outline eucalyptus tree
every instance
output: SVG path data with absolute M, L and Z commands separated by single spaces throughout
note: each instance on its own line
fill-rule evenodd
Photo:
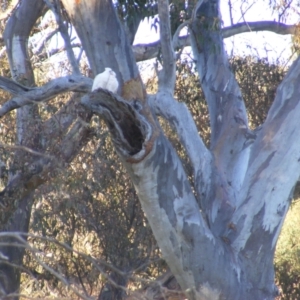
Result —
M 274 299 L 277 293 L 274 278 L 273 260 L 276 242 L 300 174 L 300 134 L 296 127 L 300 112 L 299 104 L 300 60 L 296 60 L 278 88 L 274 101 L 262 126 L 253 131 L 249 127 L 246 109 L 240 89 L 230 69 L 223 42 L 224 37 L 250 30 L 270 30 L 281 34 L 294 33 L 297 27 L 273 21 L 235 24 L 228 28 L 222 28 L 219 0 L 198 0 L 188 12 L 185 22 L 179 25 L 189 27 L 189 35 L 180 39 L 171 27 L 169 15 L 172 9 L 167 0 L 160 0 L 156 3 L 131 3 L 136 17 L 129 19 L 123 2 L 116 8 L 111 0 L 67 0 L 57 1 L 23 0 L 12 11 L 3 34 L 13 80 L 0 76 L 0 87 L 13 95 L 0 109 L 0 117 L 15 109 L 17 130 L 13 172 L 9 172 L 7 184 L 1 194 L 1 230 L 27 232 L 31 209 L 36 188 L 48 181 L 55 170 L 70 163 L 91 136 L 90 121 L 93 114 L 99 115 L 107 123 L 115 148 L 132 180 L 137 194 L 165 260 L 188 299 Z M 36 87 L 28 49 L 28 39 L 34 25 L 47 9 L 52 10 L 63 39 L 72 70 L 70 75 L 54 79 L 43 86 Z M 195 63 L 209 111 L 211 131 L 210 146 L 205 145 L 186 106 L 174 99 L 174 87 L 176 76 L 176 49 L 191 43 Z M 92 80 L 82 75 L 68 35 L 68 21 L 74 26 L 86 55 L 91 69 L 95 75 L 110 67 L 115 72 L 119 85 L 116 94 L 101 88 L 91 92 Z M 9 239 L 1 245 L 1 292 L 4 298 L 6 294 L 17 294 L 20 280 L 20 270 L 16 266 L 21 265 L 24 249 L 17 247 L 15 240 Z M 161 42 L 132 48 L 131 43 L 142 15 L 137 12 L 143 5 L 158 12 Z M 159 56 L 162 66 L 162 70 L 157 70 L 159 86 L 156 95 L 147 95 L 135 61 L 155 56 Z M 193 182 L 190 181 L 175 150 L 164 134 L 157 120 L 157 115 L 167 120 L 177 133 L 193 169 Z M 74 97 L 50 119 L 42 120 L 36 105 L 68 91 L 74 91 Z

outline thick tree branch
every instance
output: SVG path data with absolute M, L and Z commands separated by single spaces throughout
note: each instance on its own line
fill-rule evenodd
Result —
M 86 92 L 90 91 L 92 84 L 92 79 L 82 76 L 71 75 L 64 77 L 58 78 L 51 81 L 41 87 L 35 88 L 31 88 L 26 91 L 27 88 L 23 87 L 4 77 L 0 77 L 0 87 L 7 91 L 15 93 L 18 92 L 17 96 L 8 101 L 1 106 L 0 110 L 0 117 L 4 116 L 5 114 L 14 109 L 22 107 L 28 104 L 37 103 L 43 101 L 47 101 L 51 99 L 57 95 L 61 93 L 69 91 Z M 20 95 L 19 91 L 22 91 Z
M 233 262 L 231 266 L 232 259 L 227 251 L 216 249 L 223 249 L 224 246 L 220 240 L 213 237 L 202 216 L 181 163 L 172 146 L 163 135 L 159 135 L 155 140 L 152 149 L 144 160 L 134 164 L 124 163 L 127 169 L 132 178 L 139 198 L 145 213 L 153 231 L 154 235 L 160 246 L 163 256 L 180 285 L 183 291 L 187 294 L 189 299 L 217 299 L 218 291 L 215 292 L 214 298 L 201 288 L 207 283 L 211 284 L 212 289 L 214 285 L 213 282 L 222 282 L 222 271 L 218 279 L 210 271 L 217 267 L 226 269 L 226 273 L 230 278 L 231 282 L 237 282 Z M 199 276 L 199 268 L 207 271 Z M 193 264 L 196 258 L 199 264 Z
M 202 199 L 208 197 L 210 193 L 212 172 L 212 157 L 210 152 L 204 144 L 199 134 L 192 116 L 186 105 L 175 100 L 171 95 L 167 94 L 158 93 L 157 96 L 152 98 L 152 105 L 155 109 L 156 114 L 161 116 L 166 119 L 175 130 L 178 135 L 180 140 L 186 151 L 194 171 L 194 180 L 197 193 Z
M 228 59 L 224 49 L 223 40 L 220 27 L 221 23 L 218 7 L 214 2 L 205 2 L 199 1 L 195 8 L 191 25 L 191 38 L 193 51 L 203 91 L 208 105 L 211 125 L 211 146 L 214 156 L 215 171 L 213 179 L 214 185 L 218 187 L 211 196 L 207 198 L 203 205 L 216 234 L 220 234 L 226 222 L 226 218 L 229 220 L 235 208 L 236 202 L 236 197 L 235 193 L 239 191 L 243 182 L 247 166 L 249 153 L 246 148 L 247 134 L 249 134 L 246 111 L 239 87 L 229 67 Z
M 232 282 L 236 282 L 236 271 L 229 253 L 224 251 L 222 241 L 214 237 L 209 229 L 200 212 L 199 207 L 179 158 L 172 146 L 158 128 L 148 121 L 148 117 L 144 113 L 142 107 L 138 101 L 133 101 L 129 103 L 121 98 L 107 91 L 99 89 L 85 96 L 82 100 L 83 104 L 97 114 L 103 117 L 108 125 L 117 150 L 121 157 L 134 183 L 139 198 L 164 257 L 184 291 L 193 299 L 201 299 L 205 294 L 204 290 L 196 288 L 206 282 L 212 282 L 213 273 L 208 271 L 202 278 L 194 276 L 199 270 L 199 265 L 189 263 L 197 258 L 204 270 L 212 270 L 217 266 L 225 269 L 225 265 L 232 263 L 227 273 L 231 278 Z M 207 257 L 207 253 L 212 253 L 213 261 Z M 131 135 L 135 136 L 135 141 L 131 141 Z M 220 281 L 222 276 L 220 272 Z
M 274 253 L 276 243 L 284 218 L 289 206 L 293 189 L 299 178 L 300 174 L 300 133 L 298 129 L 298 121 L 300 117 L 299 87 L 300 77 L 300 58 L 298 58 L 292 66 L 281 84 L 278 88 L 274 102 L 269 112 L 266 120 L 256 140 L 253 144 L 249 164 L 249 169 L 246 174 L 245 182 L 241 191 L 241 203 L 234 215 L 233 222 L 239 224 L 237 232 L 231 234 L 234 247 L 238 250 L 243 249 L 246 251 L 251 248 L 251 256 L 263 259 L 263 258 L 271 248 Z M 249 245 L 253 239 L 264 241 L 264 248 L 258 243 Z M 249 203 L 250 199 L 252 209 L 249 210 Z
M 24 0 L 19 2 L 6 24 L 4 33 L 4 37 L 11 73 L 13 78 L 24 86 L 31 87 L 35 85 L 34 75 L 30 60 L 28 49 L 28 39 L 34 25 L 39 17 L 43 14 L 44 8 L 44 2 L 37 0 Z M 5 211 L 0 211 L 1 227 L 8 231 L 15 230 L 28 231 L 31 209 L 33 202 L 33 191 L 26 194 L 20 193 L 15 195 Z M 20 108 L 17 112 L 16 125 L 16 143 L 23 146 L 33 149 L 38 149 L 39 145 L 39 125 L 40 117 L 36 106 L 30 106 Z M 14 292 L 19 290 L 20 278 L 20 272 L 15 268 L 8 266 L 0 265 L 1 273 L 6 275 L 8 280 L 2 277 L 0 279 L 3 290 L 7 293 Z M 20 249 L 16 247 L 1 247 L 1 252 L 8 256 L 10 261 L 17 265 L 22 264 L 24 249 Z M 13 168 L 20 169 L 20 166 L 31 161 L 32 155 L 18 150 L 14 154 Z M 13 178 L 10 175 L 8 179 L 10 183 Z
M 76 2 L 69 0 L 62 0 L 64 6 L 75 28 L 87 56 L 91 69 L 95 75 L 102 72 L 105 67 L 110 67 L 117 75 L 120 87 L 118 93 L 127 93 L 127 91 L 121 91 L 122 87 L 126 89 L 124 83 L 134 79 L 138 82 L 139 74 L 129 42 L 123 26 L 118 17 L 112 1 L 87 0 L 83 0 Z M 101 26 L 99 26 L 99 20 L 101 20 Z M 131 99 L 136 98 L 131 96 Z
M 4 36 L 10 68 L 13 79 L 24 86 L 30 88 L 36 84 L 28 50 L 28 40 L 31 31 L 38 18 L 42 15 L 45 6 L 43 2 L 38 0 L 32 1 L 23 0 L 17 7 L 13 14 L 9 19 L 5 27 Z M 38 149 L 40 145 L 38 135 L 39 131 L 40 117 L 36 106 L 28 105 L 17 110 L 16 127 L 17 143 L 33 149 Z M 16 152 L 14 165 L 21 164 L 21 161 L 25 161 L 30 157 L 19 156 Z M 18 88 L 16 84 L 14 88 Z
M 268 31 L 276 33 L 282 35 L 291 34 L 295 34 L 298 25 L 287 25 L 283 23 L 279 23 L 274 21 L 260 21 L 258 22 L 251 22 L 234 24 L 233 26 L 225 27 L 221 29 L 223 39 L 224 38 L 228 38 L 238 34 L 249 32 L 253 32 Z M 135 55 L 137 61 L 141 61 L 157 57 L 160 47 L 160 40 L 152 43 L 146 44 L 138 44 L 133 46 L 133 51 Z M 191 44 L 189 35 L 185 35 L 183 36 L 179 36 L 173 40 L 174 49 L 190 46 Z
M 0 76 L 0 88 L 6 91 L 12 93 L 10 94 L 16 95 L 27 92 L 34 89 L 35 88 L 26 87 L 6 77 Z
M 256 22 L 247 22 L 235 24 L 231 26 L 223 28 L 222 30 L 222 34 L 224 38 L 226 38 L 239 34 L 247 32 L 251 32 L 268 31 L 276 33 L 282 35 L 291 34 L 295 34 L 297 27 L 297 25 L 288 25 L 274 21 L 258 21 Z
M 63 47 L 51 49 L 50 51 L 42 51 L 38 53 L 33 53 L 36 55 L 37 55 L 39 60 L 47 59 L 48 58 L 56 54 L 64 52 L 66 49 L 66 47 L 65 46 L 61 46 Z M 81 44 L 79 43 L 74 43 L 72 44 L 71 45 L 72 49 L 75 48 L 81 48 Z

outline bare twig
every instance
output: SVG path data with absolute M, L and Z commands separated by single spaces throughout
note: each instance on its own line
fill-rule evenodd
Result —
M 278 22 L 281 22 L 282 18 L 284 15 L 287 9 L 290 8 L 290 7 L 293 2 L 293 0 L 291 0 L 287 3 L 283 2 L 283 5 L 284 7 L 281 13 L 279 13 L 278 18 Z
M 248 6 L 244 11 L 242 7 L 244 3 L 245 2 L 243 2 L 240 7 L 241 16 L 239 20 L 238 19 L 238 23 L 242 18 L 244 22 L 247 23 L 245 19 L 245 15 L 249 9 L 256 3 L 254 2 Z
M 38 156 L 47 157 L 49 159 L 53 159 L 56 157 L 52 157 L 48 155 L 34 150 L 28 147 L 20 145 L 10 145 L 0 142 L 0 148 L 16 150 L 22 150 L 34 155 Z
M 79 65 L 75 57 L 74 53 L 72 49 L 72 46 L 68 32 L 68 26 L 64 23 L 63 18 L 61 12 L 61 6 L 60 1 L 54 0 L 53 0 L 53 4 L 50 0 L 44 0 L 47 5 L 51 10 L 55 16 L 57 24 L 58 24 L 59 28 L 59 30 L 64 41 L 67 53 L 67 55 L 73 70 L 73 73 L 79 75 L 80 73 Z
M 231 0 L 228 0 L 229 11 L 230 17 L 230 24 L 233 25 L 233 18 L 232 9 L 233 9 L 232 5 Z
M 57 29 L 54 30 L 45 34 L 39 42 L 35 47 L 32 47 L 32 50 L 35 55 L 39 55 L 42 51 L 45 46 L 46 42 L 50 40 L 54 35 L 58 33 L 59 30 Z

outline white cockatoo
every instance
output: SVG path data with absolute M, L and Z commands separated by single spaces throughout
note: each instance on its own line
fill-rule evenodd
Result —
M 94 79 L 92 87 L 92 91 L 97 90 L 95 89 L 101 88 L 106 89 L 114 93 L 116 93 L 118 89 L 119 84 L 117 79 L 116 77 L 116 73 L 110 68 L 105 68 L 105 70 L 104 72 L 97 75 Z

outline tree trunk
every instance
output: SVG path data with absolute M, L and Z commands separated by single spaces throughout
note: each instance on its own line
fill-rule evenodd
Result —
M 80 102 L 91 111 L 104 119 L 111 133 L 115 147 L 134 184 L 139 199 L 150 224 L 163 256 L 183 291 L 189 299 L 228 299 L 233 300 L 274 299 L 277 291 L 274 282 L 273 256 L 279 233 L 289 206 L 294 187 L 300 175 L 300 132 L 297 128 L 300 114 L 299 93 L 300 71 L 300 58 L 296 61 L 278 89 L 273 105 L 261 130 L 253 132 L 249 129 L 245 106 L 239 87 L 229 68 L 227 56 L 224 50 L 219 9 L 220 1 L 198 0 L 190 24 L 190 36 L 196 65 L 209 110 L 211 129 L 211 146 L 207 148 L 199 136 L 192 117 L 185 107 L 174 99 L 175 67 L 176 63 L 170 28 L 168 0 L 157 0 L 160 24 L 162 69 L 159 73 L 159 92 L 154 96 L 147 95 L 140 78 L 132 50 L 124 29 L 110 0 L 62 0 L 85 50 L 94 75 L 109 67 L 117 74 L 119 88 L 116 94 L 100 88 L 83 96 Z M 42 166 L 50 164 L 50 171 L 57 167 L 53 161 L 38 160 L 32 155 L 21 156 L 21 152 L 17 152 L 15 159 L 17 170 L 25 161 L 31 164 L 39 161 L 41 167 L 27 178 L 22 171 L 11 177 L 7 188 L 0 194 L 3 198 L 12 200 L 12 193 L 18 201 L 4 201 L 8 208 L 1 216 L 3 230 L 27 231 L 34 188 L 45 181 L 44 176 L 49 171 Z M 27 41 L 29 33 L 43 6 L 43 2 L 36 0 L 32 10 L 32 1 L 23 0 L 7 25 L 5 36 L 13 77 L 24 85 L 31 86 L 34 82 L 27 52 Z M 33 104 L 19 108 L 17 140 L 19 144 L 38 150 L 46 150 L 40 142 L 39 128 L 45 133 L 49 128 L 46 122 L 40 127 L 40 120 Z M 72 128 L 65 126 L 62 142 L 53 147 L 51 154 L 55 153 L 61 162 L 69 162 L 85 140 L 88 130 L 79 119 Z M 179 157 L 160 127 L 155 114 L 163 116 L 178 133 L 194 172 L 194 187 L 190 182 Z M 20 275 L 13 265 L 1 264 L 1 272 L 9 275 L 6 281 L 0 277 L 5 293 L 18 292 Z M 120 297 L 128 280 L 112 277 L 120 287 L 102 290 L 99 299 Z M 4 246 L 0 251 L 9 258 L 10 263 L 21 263 L 24 250 Z M 87 113 L 83 121 L 90 121 L 91 114 Z
M 38 17 L 40 17 L 45 4 L 39 0 L 31 1 L 24 0 L 19 6 L 18 11 L 19 15 L 13 14 L 7 23 L 4 34 L 12 76 L 14 80 L 25 86 L 34 86 L 34 77 L 28 54 L 27 44 L 30 32 Z M 18 299 L 21 272 L 20 271 L 25 250 L 23 246 L 0 246 L 0 252 L 8 258 L 4 263 L 0 264 L 0 271 L 2 275 L 0 278 L 0 283 L 2 292 L 1 299 Z M 31 210 L 33 202 L 33 192 L 27 191 L 21 189 L 20 192 L 1 215 L 1 231 L 17 231 L 27 233 L 31 214 Z M 17 144 L 25 146 L 34 149 L 38 149 L 38 133 L 39 119 L 36 105 L 28 105 L 17 110 Z M 15 157 L 14 165 L 17 170 L 27 161 L 33 158 L 22 151 L 17 151 Z M 5 238 L 1 242 L 18 244 L 18 240 L 11 238 Z M 11 293 L 16 295 L 12 298 L 6 298 L 5 294 Z M 9 179 L 10 181 L 14 175 L 12 173 Z M 25 241 L 27 236 L 24 236 Z
M 138 101 L 126 101 L 118 96 L 103 90 L 96 91 L 83 97 L 82 103 L 105 119 L 109 127 L 117 149 L 131 177 L 142 205 L 164 257 L 182 289 L 190 299 L 274 299 L 278 290 L 274 283 L 273 259 L 277 238 L 291 198 L 291 193 L 300 173 L 297 161 L 300 156 L 299 142 L 300 132 L 294 132 L 296 116 L 298 108 L 296 82 L 299 82 L 299 67 L 294 66 L 280 88 L 272 108 L 262 130 L 257 134 L 249 129 L 245 106 L 237 83 L 230 70 L 221 35 L 221 19 L 219 13 L 219 1 L 200 1 L 195 8 L 190 27 L 192 45 L 203 90 L 208 104 L 211 124 L 211 149 L 207 150 L 197 137 L 198 152 L 193 147 L 194 140 L 188 140 L 180 134 L 185 131 L 184 127 L 189 126 L 194 130 L 190 115 L 184 113 L 185 119 L 176 112 L 177 103 L 173 98 L 172 87 L 175 79 L 174 56 L 169 30 L 167 14 L 168 6 L 165 1 L 159 1 L 160 26 L 163 61 L 163 70 L 159 79 L 159 90 L 154 100 Z M 196 197 L 175 151 L 163 134 L 154 117 L 148 113 L 147 107 L 150 102 L 159 113 L 167 117 L 182 139 L 194 168 Z M 294 165 L 288 177 L 287 166 Z M 288 151 L 291 155 L 285 155 L 287 145 L 292 145 Z M 132 49 L 128 48 L 125 53 L 129 53 Z M 136 144 L 138 138 L 142 144 Z M 300 59 L 294 65 L 300 64 Z M 132 136 L 137 137 L 133 142 Z
M 12 237 L 10 238 L 1 238 L 1 243 L 4 243 L 4 245 L 0 247 L 0 251 L 2 255 L 7 258 L 0 264 L 0 284 L 1 288 L 0 297 L 2 299 L 19 299 L 19 291 L 20 285 L 21 269 L 23 262 L 23 257 L 25 252 L 25 248 L 21 245 L 20 241 Z M 13 214 L 8 223 L 1 231 L 16 232 L 22 232 L 27 233 L 29 229 L 29 223 L 31 214 L 31 210 L 33 202 L 33 194 L 29 194 L 29 195 L 18 201 L 18 207 Z M 15 296 L 9 296 L 9 294 L 15 294 Z M 24 236 L 24 241 L 28 238 Z M 8 244 L 12 244 L 11 246 Z

